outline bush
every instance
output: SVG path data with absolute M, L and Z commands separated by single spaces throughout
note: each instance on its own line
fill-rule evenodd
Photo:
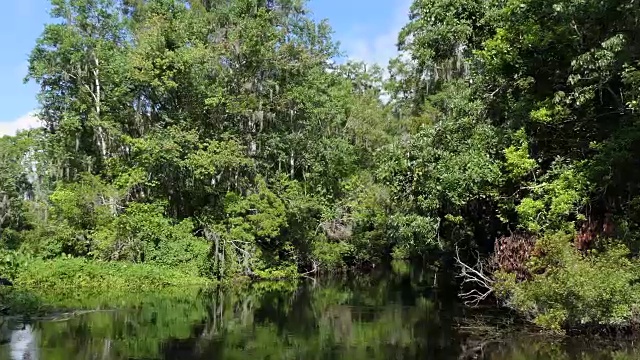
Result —
M 209 245 L 205 240 L 195 237 L 192 233 L 194 226 L 189 219 L 177 223 L 163 214 L 163 208 L 161 204 L 147 204 L 133 203 L 109 225 L 100 227 L 93 236 L 94 242 L 93 255 L 99 259 L 106 260 L 124 260 L 136 262 L 143 262 L 170 267 L 179 268 L 193 275 L 198 275 L 203 273 L 206 266 Z
M 629 259 L 629 250 L 625 246 L 615 243 L 609 243 L 601 253 L 593 251 L 584 257 L 571 244 L 572 234 L 556 234 L 539 239 L 535 251 L 537 255 L 532 258 L 529 267 L 534 275 L 530 281 L 516 282 L 513 275 L 499 274 L 498 293 L 506 296 L 510 305 L 533 319 L 538 325 L 555 330 L 563 328 L 576 328 L 607 325 L 619 326 L 630 325 L 635 322 L 640 299 L 640 288 L 636 283 L 640 275 L 637 261 Z
M 15 286 L 20 288 L 43 292 L 51 292 L 72 294 L 77 293 L 93 293 L 98 294 L 109 291 L 134 291 L 139 292 L 155 290 L 168 287 L 207 284 L 207 279 L 174 269 L 148 264 L 135 264 L 127 262 L 113 262 L 93 261 L 81 258 L 63 258 L 52 260 L 36 260 L 26 265 L 16 278 Z
M 14 281 L 22 267 L 29 261 L 27 256 L 17 251 L 8 250 L 0 249 L 0 277 L 6 278 Z
M 312 253 L 313 257 L 317 262 L 319 267 L 324 270 L 335 270 L 344 267 L 344 257 L 352 252 L 353 248 L 350 244 L 343 242 L 331 242 L 318 239 L 313 244 L 313 248 Z

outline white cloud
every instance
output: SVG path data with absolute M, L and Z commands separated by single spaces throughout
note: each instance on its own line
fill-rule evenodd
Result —
M 385 68 L 390 59 L 398 55 L 397 46 L 398 35 L 403 26 L 407 23 L 411 0 L 393 0 L 394 8 L 391 20 L 382 33 L 374 36 L 366 36 L 367 29 L 360 26 L 354 27 L 353 31 L 342 40 L 342 46 L 350 60 L 362 61 L 373 64 L 373 62 Z
M 10 135 L 14 135 L 20 130 L 35 128 L 42 126 L 41 120 L 37 118 L 35 112 L 31 112 L 27 114 L 12 121 L 0 121 L 0 136 Z

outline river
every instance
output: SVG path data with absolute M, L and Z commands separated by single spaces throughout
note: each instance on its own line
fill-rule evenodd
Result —
M 258 283 L 238 288 L 184 289 L 167 294 L 155 294 L 136 297 L 107 306 L 94 307 L 93 311 L 60 314 L 49 318 L 29 321 L 12 318 L 0 319 L 0 359 L 29 360 L 211 359 L 460 359 L 640 359 L 640 351 L 635 350 L 632 342 L 599 339 L 563 338 L 544 335 L 513 322 L 505 311 L 494 309 L 471 309 L 461 306 L 451 288 L 437 284 L 451 282 L 432 273 L 400 267 L 367 275 L 312 279 L 296 284 L 286 282 Z

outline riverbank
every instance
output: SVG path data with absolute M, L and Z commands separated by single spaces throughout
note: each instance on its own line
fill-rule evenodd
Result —
M 109 262 L 89 260 L 82 258 L 59 258 L 52 260 L 36 260 L 31 262 L 20 271 L 15 280 L 15 285 L 30 289 L 53 289 L 57 291 L 76 290 L 80 289 L 98 292 L 106 290 L 133 290 L 142 291 L 174 286 L 205 285 L 211 281 L 206 278 L 198 275 L 191 271 L 148 264 L 139 264 L 127 262 Z
M 24 354 L 39 359 L 67 359 L 71 353 L 78 359 L 100 358 L 107 360 L 127 358 L 144 359 L 297 359 L 410 359 L 433 358 L 451 360 L 484 358 L 493 360 L 516 359 L 530 360 L 549 359 L 638 359 L 638 352 L 632 343 L 608 338 L 569 337 L 539 332 L 513 319 L 511 314 L 492 307 L 472 309 L 460 305 L 448 282 L 441 277 L 434 283 L 435 274 L 414 270 L 410 273 L 378 270 L 367 275 L 330 277 L 320 277 L 315 281 L 300 281 L 294 286 L 283 288 L 288 282 L 245 282 L 240 286 L 215 286 L 203 289 L 195 287 L 168 287 L 156 292 L 122 294 L 120 299 L 110 298 L 113 294 L 102 294 L 110 309 L 96 306 L 96 299 L 87 299 L 84 307 L 93 306 L 91 311 L 56 312 L 43 318 L 33 317 L 26 322 L 19 317 L 7 319 L 0 326 L 0 358 L 23 358 Z M 22 349 L 18 356 L 12 355 L 16 349 Z
M 192 288 L 196 289 L 212 285 L 214 282 L 210 279 L 179 269 L 161 267 L 156 265 L 121 262 L 105 262 L 89 260 L 81 258 L 60 258 L 52 260 L 35 260 L 20 268 L 13 281 L 13 286 L 0 288 L 0 308 L 5 314 L 18 315 L 42 315 L 55 310 L 97 308 L 106 306 L 110 303 L 119 303 L 123 299 L 138 296 L 143 297 L 148 294 L 161 292 L 168 295 L 181 292 Z

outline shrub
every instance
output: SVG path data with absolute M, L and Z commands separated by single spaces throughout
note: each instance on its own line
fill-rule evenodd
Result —
M 343 260 L 345 256 L 353 251 L 353 246 L 344 242 L 336 242 L 324 241 L 319 239 L 313 243 L 313 248 L 312 253 L 313 257 L 318 264 L 317 264 L 320 268 L 328 270 L 334 270 L 343 267 L 345 264 Z
M 62 257 L 54 260 L 36 260 L 29 263 L 16 277 L 15 286 L 24 289 L 29 289 L 42 292 L 98 294 L 108 291 L 149 291 L 167 287 L 205 284 L 207 280 L 203 278 L 174 269 L 148 264 L 137 264 L 126 262 L 107 262 L 77 258 Z
M 205 241 L 192 235 L 194 224 L 188 219 L 177 223 L 163 214 L 163 206 L 159 204 L 147 204 L 133 203 L 108 226 L 100 227 L 94 234 L 94 248 L 93 255 L 99 259 L 108 260 L 124 260 L 136 262 L 145 262 L 163 266 L 180 268 L 194 275 L 202 273 L 205 267 L 209 244 Z
M 494 251 L 489 259 L 489 264 L 492 270 L 497 271 L 502 271 L 515 274 L 518 280 L 523 280 L 530 279 L 531 274 L 527 266 L 528 262 L 532 255 L 535 244 L 535 237 L 524 234 L 515 233 L 508 236 L 503 236 L 495 240 Z
M 508 297 L 508 303 L 518 310 L 531 317 L 537 324 L 550 329 L 573 328 L 608 325 L 623 326 L 635 323 L 635 317 L 640 301 L 640 287 L 636 283 L 640 275 L 637 261 L 629 259 L 629 251 L 626 246 L 612 242 L 605 246 L 605 250 L 598 253 L 594 251 L 585 256 L 576 250 L 571 243 L 572 235 L 562 233 L 541 238 L 536 245 L 536 253 L 529 265 L 533 276 L 531 280 L 518 282 L 504 273 L 498 274 L 500 293 Z
M 27 256 L 17 251 L 8 250 L 0 249 L 0 277 L 9 278 L 7 279 L 13 280 L 16 278 L 21 268 L 27 264 L 29 260 Z

